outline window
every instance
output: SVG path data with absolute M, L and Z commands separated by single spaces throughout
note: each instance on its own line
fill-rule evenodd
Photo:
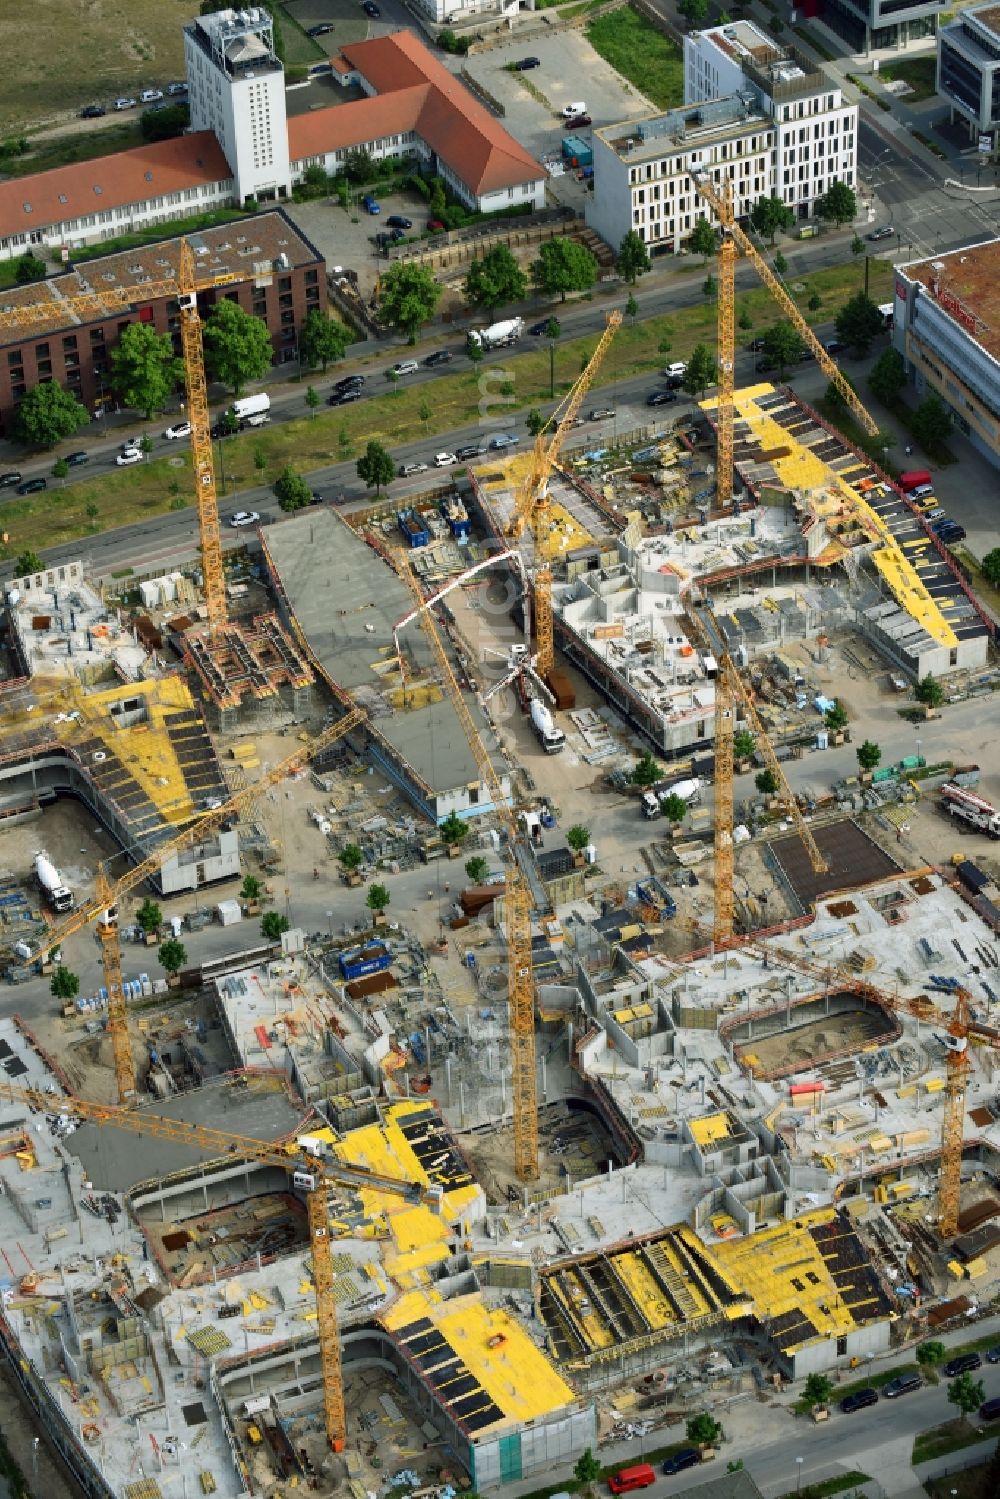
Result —
M 47 341 L 37 343 L 35 349 L 36 357 L 40 358 L 44 358 L 48 356 L 50 352 L 49 345 Z
M 63 337 L 62 342 L 63 351 L 66 352 L 77 349 L 77 339 L 76 335 L 68 335 Z
M 9 351 L 7 357 L 8 366 L 12 367 L 21 365 L 23 362 L 23 353 L 21 350 Z

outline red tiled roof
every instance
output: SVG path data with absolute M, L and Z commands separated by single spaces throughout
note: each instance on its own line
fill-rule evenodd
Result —
M 33 175 L 0 183 L 0 238 L 22 233 L 195 187 L 229 179 L 232 172 L 212 131 L 202 131 Z
M 459 179 L 478 195 L 545 178 L 544 169 L 431 53 L 411 32 L 403 31 L 342 47 L 342 57 L 370 83 L 378 96 L 289 119 L 289 156 L 293 162 L 411 130 L 420 136 Z

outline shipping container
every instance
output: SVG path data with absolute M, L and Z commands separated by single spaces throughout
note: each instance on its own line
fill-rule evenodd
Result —
M 342 977 L 348 980 L 355 980 L 388 968 L 392 959 L 389 950 L 380 942 L 370 942 L 362 946 L 342 952 L 338 959 Z

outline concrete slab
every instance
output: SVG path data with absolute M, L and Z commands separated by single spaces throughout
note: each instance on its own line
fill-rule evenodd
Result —
M 816 843 L 830 867 L 827 873 L 817 873 L 813 870 L 806 847 L 798 836 L 774 840 L 769 845 L 803 910 L 808 910 L 818 896 L 834 891 L 858 888 L 889 876 L 898 866 L 852 819 L 813 828 Z

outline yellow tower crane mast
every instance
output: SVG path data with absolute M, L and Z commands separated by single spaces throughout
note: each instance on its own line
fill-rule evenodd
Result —
M 260 779 L 240 789 L 219 806 L 205 812 L 169 841 L 159 846 L 112 884 L 102 867 L 98 870 L 94 894 L 63 920 L 42 934 L 41 952 L 51 952 L 71 936 L 96 921 L 108 1004 L 107 1015 L 119 1101 L 130 1107 L 138 1101 L 137 1079 L 128 1028 L 128 1016 L 123 984 L 118 915 L 118 905 L 123 897 L 159 871 L 164 859 L 198 843 L 218 827 L 251 804 L 264 790 L 285 778 L 304 759 L 309 759 L 364 722 L 366 714 L 356 707 L 265 773 Z
M 343 1163 L 331 1150 L 317 1156 L 311 1143 L 308 1148 L 301 1137 L 275 1143 L 263 1141 L 153 1113 L 94 1103 L 72 1097 L 54 1097 L 40 1089 L 20 1088 L 0 1080 L 0 1097 L 44 1115 L 57 1103 L 60 1111 L 84 1121 L 125 1130 L 137 1135 L 167 1140 L 206 1151 L 227 1165 L 234 1159 L 273 1166 L 295 1175 L 295 1185 L 307 1192 L 312 1271 L 320 1348 L 326 1436 L 333 1452 L 342 1451 L 346 1437 L 346 1417 L 333 1270 L 330 1258 L 329 1202 L 332 1188 L 338 1184 L 363 1188 L 417 1202 L 437 1200 L 422 1184 L 376 1173 Z
M 495 767 L 465 703 L 432 614 L 405 556 L 397 554 L 397 570 L 413 593 L 418 604 L 417 615 L 432 646 L 444 685 L 489 792 L 492 805 L 504 821 L 509 854 L 504 903 L 507 947 L 509 1019 L 512 1060 L 512 1098 L 515 1172 L 521 1181 L 534 1181 L 539 1175 L 538 1119 L 531 927 L 531 894 L 517 854 L 518 832 L 516 816 Z
M 547 559 L 549 508 L 548 485 L 567 435 L 573 426 L 581 405 L 598 372 L 623 317 L 622 311 L 614 310 L 608 316 L 608 322 L 587 365 L 552 418 L 558 420 L 555 429 L 549 436 L 545 428 L 536 435 L 528 474 L 518 489 L 509 534 L 517 538 L 529 526 L 533 536 L 535 560 L 534 602 L 535 606 L 536 669 L 544 681 L 554 667 L 554 643 L 551 599 L 553 575 Z

